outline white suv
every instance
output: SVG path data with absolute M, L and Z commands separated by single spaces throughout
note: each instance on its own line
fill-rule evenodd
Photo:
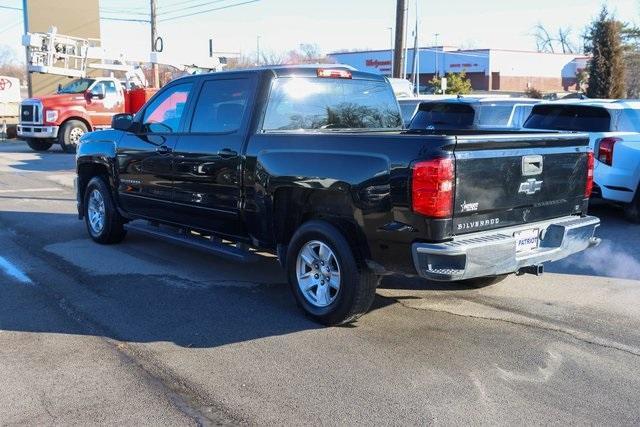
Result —
M 596 156 L 594 196 L 622 204 L 628 219 L 640 223 L 640 101 L 626 100 L 572 100 L 542 103 L 534 107 L 531 114 L 523 126 L 527 129 L 556 130 L 587 132 L 590 136 L 590 145 Z

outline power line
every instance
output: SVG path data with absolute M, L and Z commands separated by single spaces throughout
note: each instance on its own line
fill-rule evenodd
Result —
M 147 24 L 151 22 L 148 20 L 132 18 L 126 18 L 106 17 L 100 17 L 100 20 L 112 21 L 131 22 L 137 22 Z
M 193 3 L 199 1 L 203 1 L 201 0 L 185 0 L 187 1 L 183 1 L 176 3 L 165 5 L 160 5 L 158 6 L 158 10 L 162 10 L 168 8 L 172 8 L 180 6 L 190 4 L 188 3 Z
M 207 1 L 207 2 L 189 6 L 185 7 L 180 7 L 176 9 L 169 11 L 161 12 L 160 15 L 164 14 L 168 14 L 185 11 L 186 10 L 198 8 L 208 6 L 212 4 L 224 2 L 230 0 L 213 0 L 211 1 Z M 172 5 L 174 7 L 178 5 Z
M 136 12 L 132 10 L 114 9 L 100 9 L 100 12 L 111 14 L 119 14 L 132 15 L 145 16 L 149 16 L 149 13 L 141 12 Z
M 215 8 L 205 10 L 191 13 L 168 18 L 160 19 L 159 22 L 162 22 L 179 19 L 196 15 L 203 14 L 219 10 L 227 9 L 260 1 L 261 0 L 250 0 L 239 3 L 233 4 Z
M 0 5 L 0 9 L 5 9 L 9 10 L 22 11 L 22 8 L 10 6 Z

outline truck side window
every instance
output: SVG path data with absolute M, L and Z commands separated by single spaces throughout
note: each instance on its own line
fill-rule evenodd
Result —
M 145 110 L 142 123 L 145 131 L 152 133 L 173 133 L 178 131 L 181 119 L 192 85 L 191 83 L 183 83 L 168 88 L 161 93 L 151 102 Z
M 249 85 L 250 81 L 247 79 L 230 79 L 228 80 L 211 80 L 204 82 L 196 104 L 190 130 L 195 133 L 225 133 L 237 131 L 241 125 L 242 119 L 246 109 L 249 92 Z

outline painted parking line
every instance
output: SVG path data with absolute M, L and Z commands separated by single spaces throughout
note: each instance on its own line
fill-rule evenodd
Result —
M 0 256 L 0 270 L 5 271 L 3 272 L 12 277 L 18 281 L 25 284 L 33 284 L 32 280 L 21 270 L 19 268 L 3 257 Z
M 19 193 L 43 192 L 60 191 L 64 191 L 61 189 L 56 187 L 53 187 L 49 188 L 41 188 L 19 189 L 14 189 L 0 190 L 0 194 Z

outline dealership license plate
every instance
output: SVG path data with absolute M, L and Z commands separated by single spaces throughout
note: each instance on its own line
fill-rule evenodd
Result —
M 539 229 L 528 229 L 530 230 L 525 230 L 514 233 L 514 237 L 516 241 L 516 253 L 531 251 L 538 248 L 539 244 Z

